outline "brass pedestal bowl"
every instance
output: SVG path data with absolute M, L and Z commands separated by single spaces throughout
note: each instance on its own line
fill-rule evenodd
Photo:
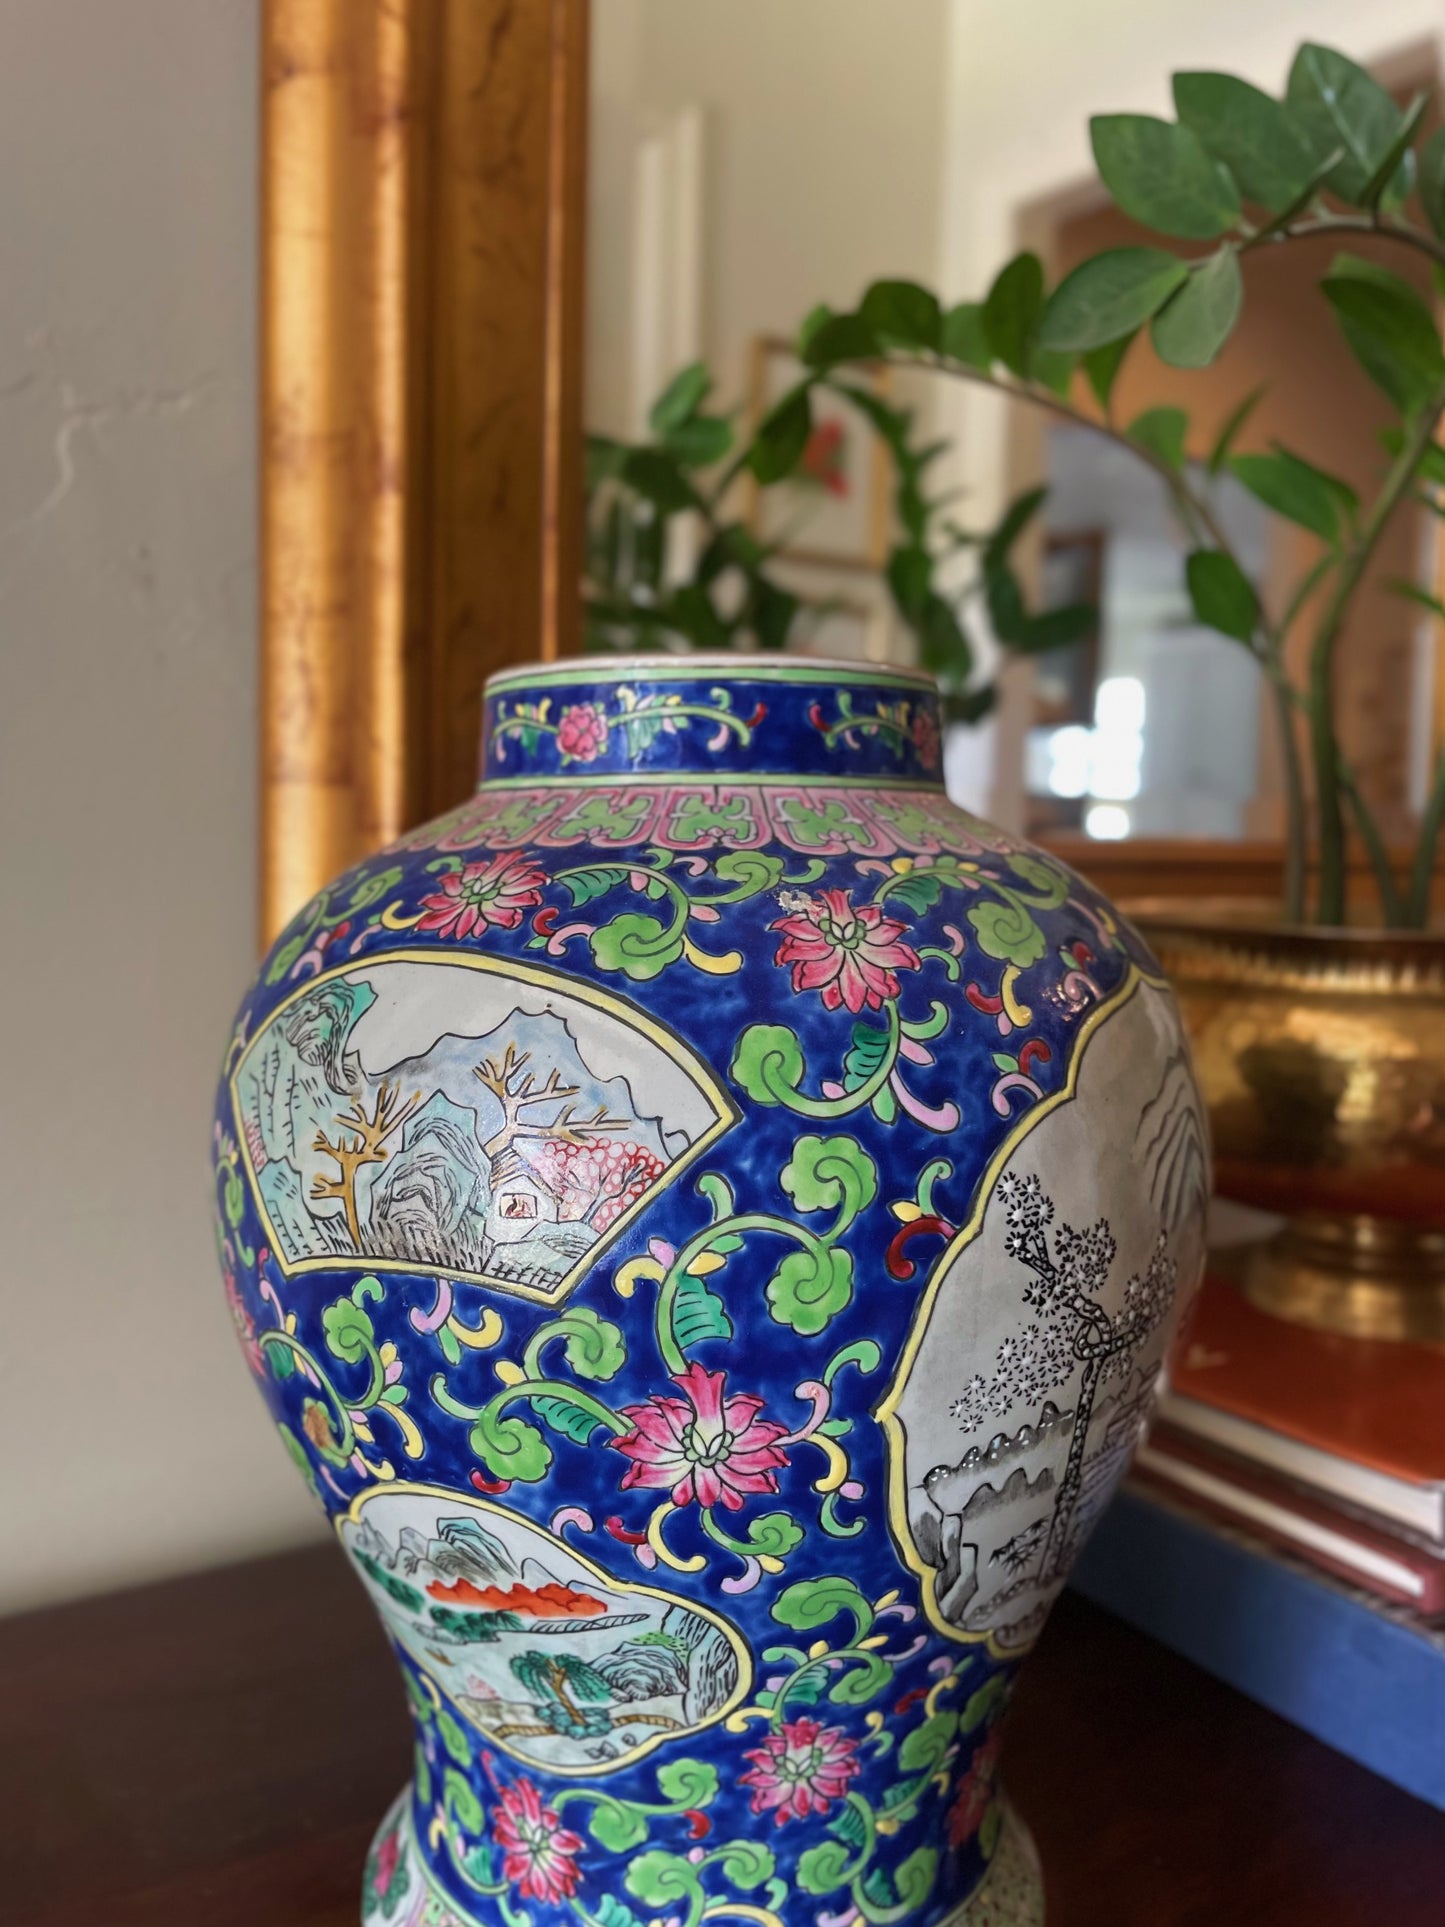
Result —
M 1259 905 L 1152 903 L 1131 905 L 1131 915 L 1172 980 L 1184 1012 L 1213 1134 L 1217 1194 L 1284 1217 L 1284 1229 L 1240 1255 L 1235 1273 L 1253 1303 L 1281 1317 L 1355 1336 L 1445 1342 L 1445 936 L 1343 929 L 1316 931 L 1270 927 Z

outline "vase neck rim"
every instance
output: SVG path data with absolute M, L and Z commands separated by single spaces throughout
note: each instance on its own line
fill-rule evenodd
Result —
M 582 658 L 510 668 L 487 678 L 483 703 L 482 780 L 626 777 L 663 780 L 675 777 L 865 780 L 941 787 L 940 717 L 936 683 L 922 671 L 890 665 L 805 657 L 700 654 Z

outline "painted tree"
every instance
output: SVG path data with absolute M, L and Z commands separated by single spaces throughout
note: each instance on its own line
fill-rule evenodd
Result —
M 1082 1486 L 1088 1434 L 1099 1387 L 1109 1376 L 1128 1376 L 1146 1342 L 1167 1316 L 1175 1295 L 1177 1271 L 1161 1232 L 1145 1270 L 1128 1278 L 1119 1310 L 1109 1315 L 1100 1302 L 1118 1251 L 1106 1219 L 1080 1231 L 1062 1223 L 1049 1241 L 1055 1210 L 1038 1177 L 1004 1173 L 994 1195 L 1006 1218 L 1005 1251 L 1029 1271 L 1021 1302 L 1033 1312 L 1033 1320 L 999 1342 L 992 1377 L 974 1376 L 950 1409 L 965 1431 L 974 1431 L 992 1417 L 1003 1419 L 1021 1403 L 1031 1405 L 1081 1374 L 1067 1462 L 1054 1505 L 1039 1572 L 1044 1583 L 1058 1577 L 1066 1563 Z
M 401 1130 L 422 1102 L 418 1092 L 401 1100 L 396 1079 L 382 1082 L 369 1115 L 361 1097 L 354 1097 L 346 1111 L 334 1114 L 334 1122 L 341 1127 L 335 1142 L 319 1129 L 313 1141 L 313 1148 L 338 1164 L 337 1177 L 314 1176 L 310 1194 L 314 1200 L 339 1199 L 342 1203 L 352 1247 L 359 1253 L 363 1247 L 356 1177 L 363 1166 L 385 1162 L 389 1154 L 386 1144 Z

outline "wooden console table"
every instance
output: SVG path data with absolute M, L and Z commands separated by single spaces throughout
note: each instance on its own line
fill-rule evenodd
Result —
M 324 1546 L 0 1623 L 0 1919 L 9 1927 L 356 1927 L 361 1864 L 374 1825 L 408 1770 L 407 1720 L 381 1632 L 337 1552 Z M 1049 1877 L 1051 1927 L 1438 1927 L 1445 1918 L 1445 1817 L 1354 1766 L 1082 1600 L 1065 1596 L 1019 1689 L 1004 1757 L 1011 1791 L 1036 1831 Z

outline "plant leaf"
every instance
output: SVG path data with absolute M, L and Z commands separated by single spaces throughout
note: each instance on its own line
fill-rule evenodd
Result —
M 1038 486 L 1023 493 L 1012 502 L 986 544 L 983 559 L 985 569 L 1004 561 L 1022 533 L 1044 502 L 1047 492 L 1046 487 Z
M 649 423 L 654 433 L 663 437 L 690 419 L 710 392 L 712 381 L 705 364 L 699 360 L 682 369 L 672 380 L 653 404 L 649 414 Z
M 1418 93 L 1405 111 L 1400 129 L 1362 191 L 1360 204 L 1372 212 L 1385 200 L 1398 202 L 1406 197 L 1414 183 L 1414 162 L 1409 150 L 1422 122 L 1429 103 L 1428 93 Z
M 812 428 L 810 392 L 813 378 L 808 377 L 791 388 L 766 415 L 758 428 L 747 458 L 749 469 L 760 483 L 767 484 L 781 480 L 795 469 L 807 444 Z
M 1193 130 L 1211 157 L 1227 165 L 1244 198 L 1274 214 L 1295 201 L 1309 183 L 1317 160 L 1312 147 L 1285 105 L 1237 76 L 1211 72 L 1183 72 L 1173 75 L 1173 96 L 1178 119 Z
M 730 451 L 733 440 L 732 424 L 720 416 L 695 415 L 667 431 L 664 440 L 664 450 L 686 468 L 706 467 L 724 458 Z
M 1321 159 L 1336 147 L 1344 147 L 1344 156 L 1327 175 L 1327 185 L 1344 200 L 1358 205 L 1374 173 L 1398 134 L 1403 116 L 1391 96 L 1372 76 L 1337 51 L 1307 42 L 1300 47 L 1290 70 L 1286 99 L 1294 119 Z
M 939 346 L 942 317 L 939 303 L 935 295 L 916 283 L 900 280 L 883 280 L 873 283 L 867 290 L 860 306 L 862 320 L 883 342 L 909 348 L 935 349 Z
M 875 334 L 859 313 L 847 313 L 827 317 L 809 330 L 800 345 L 800 359 L 811 368 L 824 369 L 844 362 L 872 360 L 880 354 L 880 344 Z
M 1025 251 L 1006 264 L 994 281 L 982 306 L 985 335 L 992 355 L 1021 378 L 1027 377 L 1029 357 L 1043 307 L 1044 275 L 1038 256 Z M 1064 347 L 1072 344 L 1047 341 L 1046 346 Z
M 660 450 L 641 447 L 628 450 L 622 464 L 621 475 L 626 484 L 666 513 L 670 513 L 701 506 L 697 493 L 674 459 Z
M 1249 393 L 1232 411 L 1222 428 L 1209 457 L 1207 466 L 1209 474 L 1213 476 L 1219 473 L 1239 434 L 1265 392 L 1265 386 L 1261 385 Z
M 1445 358 L 1433 317 L 1419 294 L 1397 275 L 1355 257 L 1340 256 L 1320 285 L 1339 319 L 1349 345 L 1368 374 L 1403 412 L 1409 413 L 1424 404 L 1445 379 Z
M 1225 635 L 1246 643 L 1252 639 L 1259 612 L 1258 599 L 1252 586 L 1231 556 L 1218 550 L 1198 550 L 1189 555 L 1186 566 L 1186 580 L 1195 613 L 1201 622 Z
M 1083 366 L 1086 377 L 1100 407 L 1107 415 L 1115 381 L 1130 348 L 1137 336 L 1136 329 L 1116 339 L 1090 351 L 1083 356 Z
M 1154 315 L 1189 276 L 1188 263 L 1163 250 L 1144 247 L 1111 249 L 1080 264 L 1065 278 L 1049 300 L 1037 332 L 1040 345 L 1048 349 L 1087 351 L 1116 343 Z
M 1431 227 L 1438 236 L 1445 236 L 1445 125 L 1431 135 L 1420 151 L 1418 163 L 1418 187 L 1421 204 Z
M 1183 468 L 1188 427 L 1188 418 L 1184 410 L 1173 406 L 1158 406 L 1146 410 L 1131 423 L 1127 431 L 1129 438 L 1177 471 Z
M 1230 173 L 1212 158 L 1193 129 L 1143 114 L 1117 114 L 1094 116 L 1089 123 L 1095 161 L 1104 184 L 1122 211 L 1157 231 L 1182 238 L 1212 239 L 1228 231 L 1240 219 L 1239 195 Z
M 1268 508 L 1332 543 L 1338 542 L 1340 497 L 1331 479 L 1302 459 L 1280 448 L 1266 453 L 1238 455 L 1229 460 L 1228 468 Z
M 993 362 L 984 321 L 983 303 L 967 302 L 954 306 L 942 318 L 939 344 L 942 354 L 985 373 Z
M 1192 270 L 1187 281 L 1151 320 L 1151 340 L 1160 358 L 1180 368 L 1201 368 L 1213 362 L 1237 322 L 1243 301 L 1243 282 L 1236 249 L 1229 244 Z

